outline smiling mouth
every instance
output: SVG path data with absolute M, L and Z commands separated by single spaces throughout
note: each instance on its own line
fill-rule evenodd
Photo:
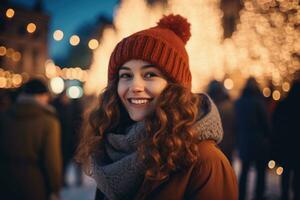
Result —
M 152 100 L 153 99 L 145 98 L 128 98 L 128 100 L 130 104 L 139 105 L 144 105 L 149 104 Z

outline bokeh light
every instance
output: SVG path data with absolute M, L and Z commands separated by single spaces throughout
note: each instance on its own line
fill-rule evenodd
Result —
M 278 167 L 276 170 L 276 174 L 278 175 L 282 175 L 283 171 L 284 171 L 283 167 Z
M 27 26 L 27 32 L 30 33 L 34 33 L 36 30 L 36 25 L 33 23 L 29 23 Z
M 97 48 L 99 45 L 99 44 L 98 40 L 94 39 L 91 39 L 88 44 L 89 48 L 93 50 Z
M 227 90 L 231 90 L 234 86 L 233 80 L 228 78 L 227 79 L 226 78 L 224 82 L 224 86 Z
M 263 93 L 264 97 L 270 97 L 271 93 L 271 92 L 270 88 L 267 87 L 263 89 Z
M 63 31 L 59 30 L 56 30 L 53 34 L 53 36 L 54 40 L 59 41 L 63 39 L 64 35 Z
M 59 93 L 63 92 L 64 88 L 64 82 L 62 78 L 58 77 L 53 77 L 55 78 L 50 79 L 50 87 L 53 93 L 57 94 L 61 94 Z
M 283 91 L 288 92 L 290 89 L 290 83 L 286 82 L 285 81 L 282 85 L 282 87 Z
M 10 8 L 9 7 L 6 11 L 6 17 L 8 18 L 10 18 L 14 17 L 15 13 L 14 9 Z
M 72 86 L 68 88 L 66 92 L 67 92 L 67 96 L 70 98 L 75 99 L 81 98 L 83 94 L 83 90 L 82 87 L 78 86 Z
M 281 98 L 281 94 L 278 90 L 274 90 L 272 94 L 273 99 L 276 101 L 277 101 Z
M 22 76 L 18 74 L 16 74 L 12 76 L 12 82 L 15 87 L 19 87 L 21 85 L 22 81 Z
M 17 51 L 13 53 L 12 55 L 12 59 L 15 63 L 16 62 L 20 61 L 21 57 L 21 53 Z
M 0 46 L 0 56 L 4 56 L 5 55 L 7 50 L 6 49 L 4 46 Z
M 79 36 L 75 35 L 73 35 L 71 36 L 69 41 L 72 46 L 76 46 L 80 43 L 80 39 Z
M 274 168 L 276 164 L 274 160 L 270 160 L 268 163 L 268 167 L 271 169 L 273 169 Z

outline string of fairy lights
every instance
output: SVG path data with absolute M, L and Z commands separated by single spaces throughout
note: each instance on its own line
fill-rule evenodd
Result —
M 52 35 L 54 40 L 59 42 L 63 40 L 65 36 L 63 31 L 59 29 L 58 29 L 54 31 Z M 69 41 L 70 45 L 72 46 L 76 46 L 80 44 L 80 40 L 81 41 L 79 36 L 75 34 L 74 34 L 70 36 Z M 99 41 L 96 39 L 93 38 L 89 40 L 87 46 L 92 50 L 93 50 L 97 49 L 99 45 Z M 32 22 L 31 22 L 27 24 L 26 29 L 28 33 L 34 33 L 37 29 L 38 28 L 36 24 Z M 11 19 L 15 16 L 16 12 L 13 8 L 8 8 L 6 11 L 6 17 L 10 19 Z

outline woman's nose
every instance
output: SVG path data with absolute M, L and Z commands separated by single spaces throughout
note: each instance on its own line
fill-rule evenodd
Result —
M 130 90 L 133 92 L 139 92 L 144 91 L 144 87 L 145 87 L 143 80 L 142 80 L 138 78 L 134 78 L 132 81 L 131 85 L 130 86 Z

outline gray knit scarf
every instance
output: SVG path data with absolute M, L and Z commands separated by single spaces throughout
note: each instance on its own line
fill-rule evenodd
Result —
M 104 194 L 106 198 L 111 200 L 128 199 L 132 199 L 136 194 L 137 190 L 141 185 L 143 180 L 146 167 L 143 164 L 138 158 L 136 150 L 138 145 L 146 136 L 143 122 L 137 122 L 123 134 L 118 134 L 110 133 L 106 134 L 105 146 L 106 154 L 107 155 L 93 156 L 91 165 L 92 167 L 92 176 L 95 180 L 100 191 Z M 199 121 L 195 124 L 195 128 L 199 133 L 199 140 L 209 140 L 207 139 L 215 140 L 218 144 L 221 140 L 223 135 L 223 130 L 218 111 L 215 105 L 209 97 L 205 95 L 201 95 L 207 110 L 207 113 L 199 119 Z

